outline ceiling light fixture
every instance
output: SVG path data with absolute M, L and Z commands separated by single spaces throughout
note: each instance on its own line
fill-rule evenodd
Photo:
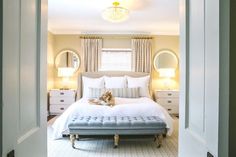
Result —
M 103 19 L 104 19 L 111 22 L 120 22 L 124 21 L 128 18 L 129 14 L 129 10 L 123 7 L 119 6 L 120 4 L 119 2 L 115 1 L 114 3 L 113 1 L 113 6 L 111 7 L 106 8 L 102 13 L 102 15 Z

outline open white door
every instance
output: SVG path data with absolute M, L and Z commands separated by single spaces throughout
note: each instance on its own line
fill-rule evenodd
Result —
M 180 143 L 179 150 L 179 157 L 205 157 L 218 156 L 218 130 L 219 108 L 219 40 L 219 0 L 181 0 L 180 8 L 181 16 L 181 60 L 181 84 L 180 107 L 180 135 L 179 139 Z
M 46 92 L 47 54 L 47 0 L 3 0 L 3 79 L 3 140 L 3 157 L 7 156 L 11 157 L 14 153 L 16 157 L 47 157 L 46 128 L 46 106 L 47 102 L 46 100 L 47 96 Z

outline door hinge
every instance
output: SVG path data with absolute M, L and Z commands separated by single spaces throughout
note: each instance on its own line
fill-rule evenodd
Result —
M 7 154 L 7 157 L 15 157 L 15 152 L 16 151 L 12 150 Z
M 209 152 L 207 152 L 207 157 L 215 157 Z

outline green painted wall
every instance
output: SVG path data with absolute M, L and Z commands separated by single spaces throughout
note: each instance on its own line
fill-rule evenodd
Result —
M 3 103 L 2 98 L 2 53 L 3 55 L 2 49 L 3 51 L 2 46 L 3 42 L 2 37 L 3 39 L 3 32 L 2 34 L 3 30 L 3 1 L 1 0 L 0 3 L 0 12 L 1 10 L 0 15 L 0 81 L 1 79 L 0 84 L 0 120 L 1 118 L 0 123 L 0 154 L 2 157 L 2 118 L 3 120 L 2 115 L 2 101 Z
M 236 64 L 236 0 L 221 0 L 220 3 L 220 62 L 220 117 L 219 122 L 220 120 L 219 131 L 219 157 L 236 157 L 236 122 Z
M 228 130 L 229 126 L 228 122 L 229 118 L 229 30 L 229 15 L 230 0 L 220 0 L 220 88 L 219 92 L 220 96 L 219 99 L 220 102 L 219 107 L 219 150 L 218 148 L 219 153 L 219 157 L 228 157 L 228 146 L 229 148 L 228 141 Z
M 230 94 L 229 105 L 230 103 L 229 110 L 229 157 L 236 157 L 236 2 L 235 0 L 231 0 L 230 3 Z
M 3 103 L 2 98 L 2 53 L 3 55 L 2 49 L 3 51 L 2 46 L 3 42 L 2 37 L 3 39 L 3 32 L 2 34 L 3 30 L 3 1 L 1 0 L 0 3 L 0 12 L 1 10 L 0 15 L 0 68 L 1 66 L 0 71 L 0 81 L 1 79 L 0 84 L 0 120 L 1 118 L 0 123 L 0 154 L 2 157 L 2 118 L 3 120 L 2 115 L 2 101 Z

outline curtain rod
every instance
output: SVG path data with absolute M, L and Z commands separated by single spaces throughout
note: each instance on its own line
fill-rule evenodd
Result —
M 98 34 L 94 33 L 93 35 L 93 33 L 91 34 L 87 33 L 89 34 L 83 33 L 85 34 L 79 34 L 79 37 L 82 38 L 103 38 L 103 39 L 105 38 L 118 39 L 116 38 L 121 39 L 126 39 L 124 38 L 131 39 L 152 39 L 153 37 L 153 35 L 145 34 Z
M 98 36 L 80 36 L 81 39 L 102 39 L 102 37 Z
M 153 37 L 133 37 L 133 39 L 153 39 Z
M 79 36 L 79 38 L 84 39 L 109 39 L 107 38 L 112 39 L 153 39 L 153 37 L 149 36 L 121 36 L 117 35 L 119 36 L 113 35 L 115 36 L 111 35 L 113 36 L 105 36 L 99 35 L 101 36 L 97 35 L 99 36 L 93 36 L 87 35 L 89 36 Z

